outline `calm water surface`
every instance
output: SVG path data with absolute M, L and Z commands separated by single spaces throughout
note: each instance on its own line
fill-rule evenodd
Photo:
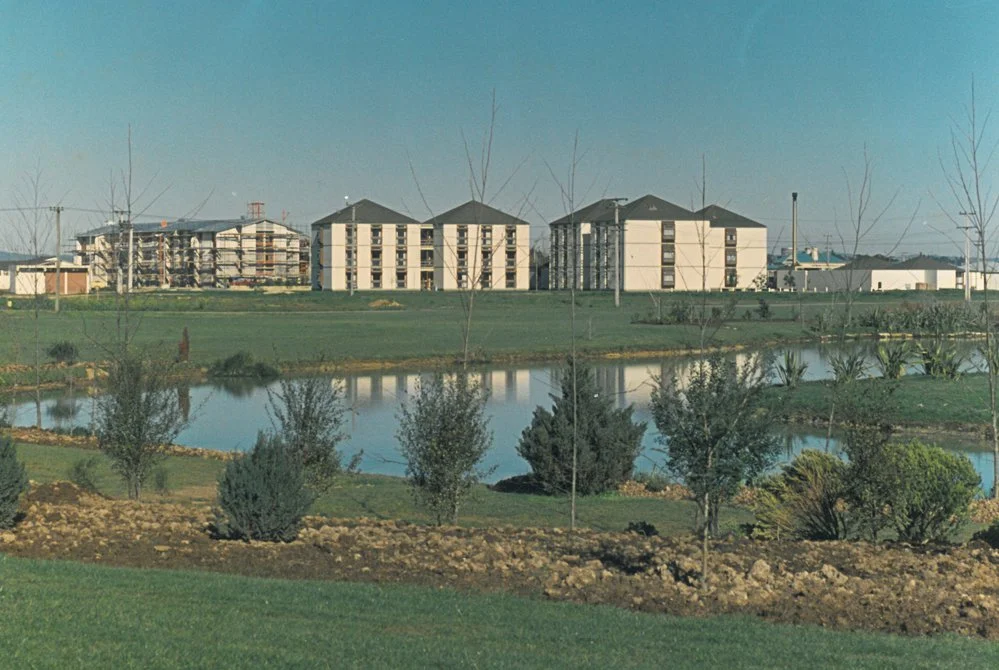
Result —
M 367 472 L 392 475 L 404 475 L 395 437 L 399 405 L 413 388 L 421 372 L 396 372 L 347 375 L 342 379 L 348 404 L 348 439 L 343 448 L 348 455 L 362 449 L 364 453 L 360 468 Z M 247 450 L 254 444 L 258 431 L 272 428 L 268 412 L 268 387 L 238 382 L 224 385 L 205 384 L 177 389 L 184 407 L 190 407 L 190 423 L 177 439 L 178 444 L 222 450 Z M 550 394 L 557 391 L 558 366 L 548 365 L 484 368 L 475 372 L 492 394 L 488 408 L 495 442 L 486 459 L 486 467 L 495 467 L 492 481 L 527 472 L 529 468 L 516 452 L 517 441 L 537 405 L 551 407 Z M 636 419 L 650 423 L 644 438 L 644 452 L 636 465 L 645 471 L 663 463 L 649 409 L 653 377 L 675 373 L 682 378 L 690 369 L 691 359 L 674 358 L 663 361 L 621 361 L 596 363 L 595 368 L 600 388 L 620 407 L 634 403 Z M 89 426 L 94 401 L 84 393 L 67 391 L 44 399 L 43 420 L 45 427 Z M 983 443 L 956 444 L 950 437 L 945 445 L 968 456 L 982 477 L 986 491 L 992 486 L 992 454 Z M 794 347 L 808 365 L 806 379 L 830 378 L 829 356 L 843 348 L 811 346 Z M 784 458 L 788 459 L 805 448 L 826 449 L 826 434 L 794 430 L 785 436 Z M 34 425 L 35 408 L 31 401 L 15 403 L 11 408 L 16 425 Z M 969 371 L 977 368 L 972 345 L 967 345 Z M 870 343 L 852 345 L 869 354 L 872 350 Z M 834 436 L 829 451 L 838 452 L 840 444 Z M 732 354 L 738 360 L 743 360 L 750 354 Z

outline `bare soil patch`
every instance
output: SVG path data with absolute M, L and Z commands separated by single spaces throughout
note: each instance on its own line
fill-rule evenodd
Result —
M 212 539 L 213 513 L 211 507 L 113 500 L 91 494 L 65 482 L 35 487 L 24 500 L 24 517 L 14 530 L 0 533 L 0 552 L 31 558 L 56 558 L 126 566 L 210 570 L 268 577 L 411 583 L 479 590 L 503 590 L 527 595 L 685 615 L 744 614 L 776 621 L 911 634 L 953 633 L 999 639 L 999 551 L 978 542 L 959 547 L 876 546 L 864 543 L 826 542 L 772 543 L 739 538 L 713 544 L 712 573 L 706 591 L 698 588 L 699 560 L 697 541 L 692 537 L 646 537 L 635 534 L 502 527 L 488 529 L 434 528 L 397 521 L 347 520 L 309 516 L 297 540 L 284 545 Z

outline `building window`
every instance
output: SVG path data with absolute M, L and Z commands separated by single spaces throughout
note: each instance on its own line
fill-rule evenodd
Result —
M 508 225 L 506 228 L 506 242 L 508 246 L 516 246 L 516 225 Z
M 431 229 L 421 229 L 420 234 L 420 240 L 421 246 L 433 246 L 434 241 L 433 230 Z
M 458 225 L 457 228 L 457 244 L 460 246 L 466 246 L 468 243 L 468 229 L 466 225 Z
M 401 250 L 396 252 L 396 262 L 397 266 L 406 266 L 407 262 L 407 255 L 405 250 Z
M 671 243 L 675 241 L 675 222 L 669 221 L 662 221 L 661 223 L 662 241 Z
M 737 255 L 735 250 L 727 250 L 725 256 L 725 263 L 727 267 L 729 267 L 737 265 Z
M 462 249 L 457 251 L 457 264 L 459 268 L 467 268 L 467 259 L 468 253 L 466 249 Z
M 725 246 L 735 246 L 737 243 L 737 233 L 736 229 L 732 228 L 726 228 L 725 231 Z
M 421 250 L 420 255 L 421 267 L 425 268 L 429 268 L 433 267 L 434 261 L 434 254 L 433 250 Z
M 484 289 L 491 288 L 492 284 L 492 276 L 491 272 L 485 271 L 480 275 L 480 287 Z
M 396 272 L 396 288 L 401 289 L 405 289 L 407 281 L 407 274 L 404 270 Z
M 516 280 L 516 272 L 512 271 L 507 271 L 505 274 L 505 287 L 508 289 L 517 289 Z
M 371 249 L 371 264 L 373 268 L 380 268 L 382 264 L 382 251 L 379 249 Z
M 672 268 L 662 268 L 661 287 L 664 289 L 675 289 L 675 270 Z
M 725 284 L 726 288 L 736 288 L 738 284 L 738 276 L 736 272 L 732 271 L 727 271 L 725 277 Z
M 382 289 L 382 275 L 381 271 L 373 271 L 371 275 L 371 281 L 373 289 Z
M 483 244 L 488 245 L 492 243 L 492 226 L 482 226 L 481 231 L 481 235 Z
M 463 289 L 467 288 L 467 273 L 463 270 L 459 270 L 457 273 L 457 282 L 458 288 Z
M 664 244 L 662 248 L 662 265 L 667 266 L 671 266 L 675 265 L 675 247 L 671 244 L 668 245 Z
M 396 228 L 396 241 L 398 246 L 405 246 L 407 243 L 407 229 L 406 225 L 397 225 Z
M 516 251 L 512 250 L 508 250 L 506 253 L 506 268 L 516 268 Z
M 355 243 L 355 228 L 354 224 L 347 224 L 345 232 L 346 234 L 346 242 L 349 246 Z
M 346 284 L 347 289 L 356 289 L 356 281 L 355 276 L 353 272 L 348 270 L 345 274 Z
M 434 276 L 432 271 L 421 271 L 421 290 L 434 290 Z
M 372 225 L 371 230 L 371 244 L 374 246 L 380 246 L 382 243 L 382 229 L 381 225 Z

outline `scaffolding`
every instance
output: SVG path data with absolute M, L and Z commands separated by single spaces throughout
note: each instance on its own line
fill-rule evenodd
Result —
M 295 282 L 308 282 L 311 256 L 309 239 L 291 228 L 265 220 L 241 219 L 222 229 L 205 230 L 201 222 L 181 222 L 168 226 L 165 222 L 158 228 L 138 230 L 132 228 L 131 262 L 128 251 L 128 231 L 117 225 L 98 235 L 80 236 L 77 245 L 78 261 L 89 266 L 96 285 L 116 285 L 123 282 L 129 267 L 132 275 L 132 286 L 224 288 L 235 283 L 251 284 L 276 280 Z

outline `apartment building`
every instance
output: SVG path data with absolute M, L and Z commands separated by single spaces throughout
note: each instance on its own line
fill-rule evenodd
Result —
M 431 290 L 435 288 L 434 265 L 434 236 L 433 227 L 367 199 L 346 206 L 312 224 L 312 252 L 313 256 L 312 287 L 316 290 Z
M 530 223 L 478 201 L 471 200 L 424 223 L 433 225 L 436 263 L 434 273 L 436 286 L 443 290 L 465 289 L 475 286 L 485 289 L 502 290 L 528 290 L 530 282 Z
M 264 218 L 244 218 L 237 219 L 194 221 L 188 220 L 154 223 L 113 223 L 79 234 L 76 239 L 75 262 L 90 267 L 90 281 L 93 288 L 123 285 L 139 286 L 223 288 L 238 284 L 277 281 L 296 283 L 304 281 L 309 275 L 309 239 L 287 225 Z
M 612 290 L 620 278 L 620 290 L 631 291 L 747 289 L 766 273 L 766 228 L 761 224 L 716 205 L 693 212 L 652 195 L 624 203 L 611 200 L 599 200 L 551 223 L 551 287 L 555 289 Z
M 529 223 L 481 203 L 471 201 L 422 223 L 365 198 L 312 223 L 313 290 L 451 290 L 470 287 L 474 281 L 477 286 L 493 289 L 527 290 L 529 286 Z

